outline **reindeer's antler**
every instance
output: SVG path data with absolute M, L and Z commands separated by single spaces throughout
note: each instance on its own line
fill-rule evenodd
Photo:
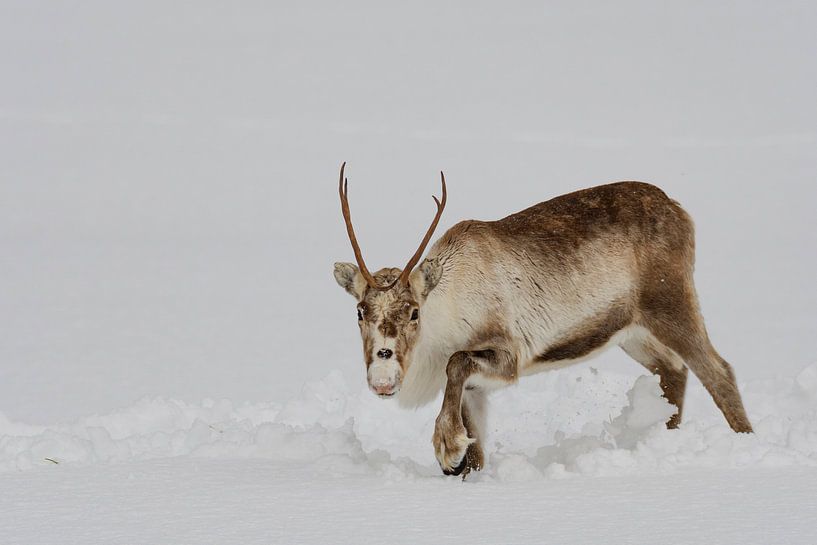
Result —
M 353 229 L 348 201 L 348 181 L 344 176 L 346 161 L 341 165 L 339 181 L 339 192 L 343 216 L 346 224 L 347 231 L 359 269 L 361 273 L 371 288 L 382 291 L 389 290 L 399 282 L 403 285 L 408 285 L 409 276 L 421 257 L 436 228 L 446 204 L 447 193 L 444 175 L 441 171 L 442 199 L 438 200 L 436 196 L 432 196 L 437 206 L 437 212 L 419 247 L 406 265 L 398 278 L 386 286 L 379 286 L 366 266 Z
M 341 165 L 339 181 L 339 192 L 343 216 L 345 221 L 348 235 L 353 249 L 358 266 L 361 273 L 371 288 L 383 291 L 390 289 L 396 284 L 397 280 L 386 286 L 379 286 L 373 276 L 369 271 L 362 256 L 362 253 L 356 238 L 352 224 L 348 200 L 348 180 L 344 177 L 344 173 L 346 162 Z
M 414 268 L 417 264 L 422 256 L 438 224 L 447 201 L 447 193 L 444 175 L 441 170 L 442 199 L 438 200 L 436 196 L 432 196 L 437 206 L 437 212 L 419 247 L 415 253 L 404 268 L 398 280 L 404 285 L 408 285 L 409 276 Z

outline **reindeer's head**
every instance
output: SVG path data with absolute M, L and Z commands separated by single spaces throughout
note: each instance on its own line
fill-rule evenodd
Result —
M 352 226 L 348 202 L 347 181 L 344 177 L 345 163 L 341 166 L 339 188 L 342 211 L 357 263 L 335 263 L 334 274 L 336 282 L 357 300 L 357 318 L 361 333 L 369 387 L 373 392 L 382 397 L 391 397 L 399 391 L 401 383 L 411 363 L 412 352 L 422 327 L 422 306 L 431 290 L 438 284 L 442 270 L 436 259 L 426 259 L 415 269 L 438 223 L 446 202 L 447 195 L 444 177 L 442 173 L 442 200 L 433 197 L 437 205 L 437 213 L 418 249 L 403 269 L 384 268 L 372 275 L 366 267 Z

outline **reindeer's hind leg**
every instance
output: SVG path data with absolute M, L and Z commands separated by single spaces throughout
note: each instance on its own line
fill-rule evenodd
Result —
M 731 366 L 719 355 L 705 336 L 696 346 L 685 353 L 685 360 L 689 366 L 710 394 L 731 427 L 734 431 L 749 433 L 753 431 L 751 424 L 746 414 L 736 382 L 735 376 Z
M 716 351 L 709 340 L 697 303 L 697 299 L 691 282 L 678 279 L 676 284 L 668 274 L 665 284 L 667 285 L 657 298 L 654 293 L 643 310 L 643 323 L 652 334 L 664 345 L 682 357 L 685 363 L 699 379 L 710 394 L 732 429 L 737 432 L 752 432 L 752 427 L 745 412 L 732 368 Z
M 688 369 L 679 355 L 662 344 L 645 330 L 640 330 L 635 334 L 627 339 L 620 345 L 625 352 L 651 372 L 659 376 L 664 397 L 677 408 L 677 412 L 666 422 L 667 429 L 675 429 L 681 423 Z

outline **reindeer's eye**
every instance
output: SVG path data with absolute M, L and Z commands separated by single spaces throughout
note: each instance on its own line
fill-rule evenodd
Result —
M 362 321 L 363 320 L 363 316 L 361 310 L 359 309 L 357 309 L 357 315 L 358 321 Z
M 419 316 L 419 313 L 417 308 L 414 308 L 412 311 L 410 319 L 413 321 L 414 321 L 418 320 Z

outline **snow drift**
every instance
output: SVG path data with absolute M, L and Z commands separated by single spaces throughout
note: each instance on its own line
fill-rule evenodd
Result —
M 662 423 L 676 410 L 662 398 L 657 378 L 650 376 L 633 377 L 588 368 L 560 371 L 534 378 L 493 395 L 486 446 L 488 468 L 468 480 L 524 481 L 573 477 L 675 472 L 687 468 L 737 468 L 757 466 L 817 465 L 817 363 L 803 370 L 795 379 L 753 381 L 741 388 L 756 431 L 753 435 L 733 434 L 700 387 L 688 393 L 686 418 L 679 430 L 666 430 Z M 12 422 L 0 414 L 0 471 L 14 471 L 70 465 L 109 464 L 183 456 L 226 459 L 264 459 L 312 466 L 318 472 L 382 475 L 386 479 L 404 480 L 439 476 L 430 444 L 437 403 L 416 412 L 398 410 L 396 403 L 375 398 L 361 384 L 351 388 L 336 371 L 317 383 L 308 384 L 296 398 L 283 403 L 235 404 L 228 400 L 204 400 L 196 405 L 173 399 L 149 398 L 111 414 L 86 417 L 68 425 L 34 426 Z

